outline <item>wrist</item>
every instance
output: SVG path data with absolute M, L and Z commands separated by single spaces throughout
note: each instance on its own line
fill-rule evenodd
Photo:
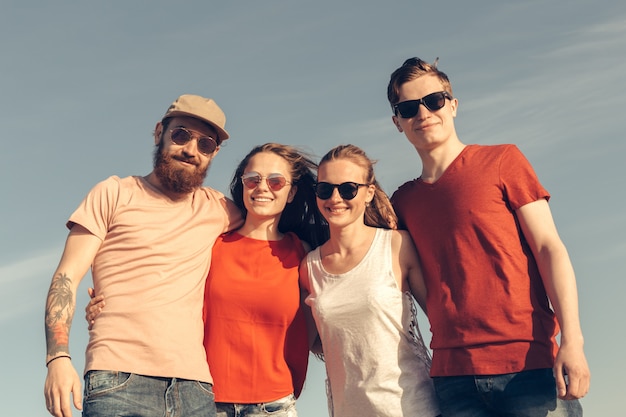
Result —
M 46 362 L 46 367 L 48 367 L 50 363 L 51 363 L 56 360 L 62 358 L 68 358 L 71 362 L 71 356 L 68 354 L 63 354 L 56 356 L 50 359 Z
M 563 332 L 562 330 L 560 338 L 560 345 L 584 345 L 584 338 L 581 332 Z

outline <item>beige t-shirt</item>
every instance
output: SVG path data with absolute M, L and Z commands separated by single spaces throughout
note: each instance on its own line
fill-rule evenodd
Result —
M 204 287 L 211 257 L 212 246 L 220 234 L 241 224 L 241 216 L 235 206 L 219 192 L 209 188 L 200 188 L 183 201 L 173 202 L 165 197 L 141 177 L 127 177 L 122 179 L 112 176 L 94 187 L 68 221 L 68 227 L 78 223 L 103 241 L 92 265 L 93 282 L 96 293 L 106 296 L 106 306 L 95 321 L 87 348 L 85 370 L 112 370 L 152 376 L 171 377 L 212 382 L 203 345 L 203 331 L 202 310 Z

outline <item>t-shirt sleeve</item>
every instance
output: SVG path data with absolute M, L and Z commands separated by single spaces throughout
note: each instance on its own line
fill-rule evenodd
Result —
M 400 230 L 407 230 L 406 224 L 404 220 L 404 210 L 402 210 L 403 206 L 402 197 L 402 190 L 408 185 L 404 184 L 395 191 L 390 198 L 390 202 L 398 219 L 398 223 L 397 228 Z
M 120 177 L 112 176 L 93 187 L 78 207 L 70 217 L 66 225 L 70 229 L 76 224 L 83 226 L 93 234 L 102 240 L 105 238 L 111 220 L 119 199 L 120 185 Z
M 505 191 L 507 200 L 512 210 L 516 210 L 525 205 L 543 198 L 549 201 L 550 195 L 548 192 L 541 184 L 534 170 L 529 162 L 519 149 L 515 145 L 511 145 L 503 152 L 500 164 L 500 178 Z

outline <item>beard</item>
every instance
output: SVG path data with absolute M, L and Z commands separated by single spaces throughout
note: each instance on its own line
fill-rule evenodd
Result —
M 164 189 L 177 194 L 188 194 L 201 187 L 206 176 L 210 163 L 205 167 L 196 166 L 193 171 L 183 168 L 176 167 L 173 162 L 174 158 L 163 151 L 163 141 L 161 141 L 154 155 L 154 172 L 160 183 Z

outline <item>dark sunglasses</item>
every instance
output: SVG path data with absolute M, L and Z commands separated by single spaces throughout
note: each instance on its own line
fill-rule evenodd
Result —
M 418 113 L 420 104 L 423 104 L 426 108 L 432 112 L 436 111 L 444 107 L 446 99 L 452 100 L 453 98 L 447 91 L 442 91 L 429 94 L 417 100 L 410 100 L 398 103 L 394 107 L 394 112 L 396 116 L 400 116 L 403 118 L 412 118 Z
M 271 173 L 266 177 L 261 176 L 258 172 L 252 171 L 241 176 L 242 184 L 249 189 L 255 189 L 261 182 L 263 178 L 265 178 L 268 188 L 273 191 L 278 191 L 287 185 L 291 184 L 282 174 L 278 173 Z
M 183 146 L 186 145 L 189 141 L 193 139 L 193 135 L 191 131 L 183 127 L 178 127 L 171 129 L 171 141 L 177 145 Z M 209 136 L 199 136 L 197 139 L 197 143 L 198 151 L 203 154 L 208 155 L 214 153 L 217 148 L 217 143 L 215 139 Z
M 318 182 L 315 186 L 315 190 L 317 197 L 323 200 L 327 200 L 331 197 L 336 187 L 342 199 L 347 200 L 351 200 L 356 197 L 359 187 L 370 185 L 368 184 L 363 184 L 352 182 L 346 182 L 339 184 L 333 184 L 325 182 Z

